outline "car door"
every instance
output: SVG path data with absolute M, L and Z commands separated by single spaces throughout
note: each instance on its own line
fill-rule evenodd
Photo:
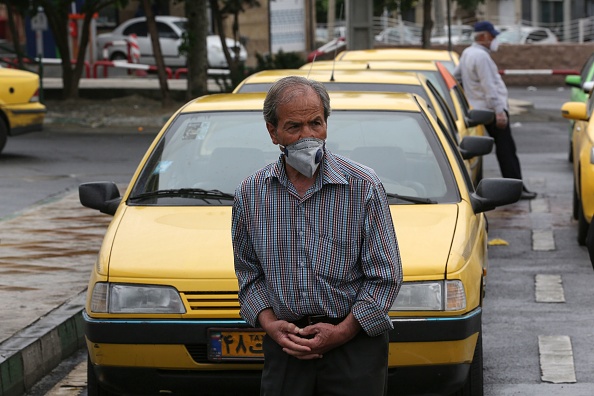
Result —
M 135 33 L 137 42 L 139 47 L 140 55 L 139 64 L 154 64 L 154 60 L 152 48 L 148 34 L 147 26 L 146 21 L 140 21 L 131 24 L 123 30 L 123 34 L 127 37 Z
M 157 28 L 162 55 L 166 66 L 184 66 L 186 62 L 185 56 L 180 56 L 179 52 L 179 48 L 181 44 L 181 37 L 169 24 L 157 21 Z

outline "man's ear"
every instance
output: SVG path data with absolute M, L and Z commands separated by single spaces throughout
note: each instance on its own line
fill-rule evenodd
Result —
M 268 131 L 272 141 L 274 145 L 278 144 L 277 135 L 276 131 L 277 131 L 276 127 L 274 126 L 270 123 L 266 122 L 266 127 Z

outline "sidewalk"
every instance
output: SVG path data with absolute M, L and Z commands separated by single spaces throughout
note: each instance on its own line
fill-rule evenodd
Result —
M 104 234 L 111 217 L 83 207 L 79 204 L 77 191 L 16 214 L 0 223 L 0 301 L 0 396 L 21 395 L 56 366 L 62 360 L 84 345 L 84 336 L 80 312 L 84 305 L 90 267 L 94 262 Z
M 63 360 L 84 345 L 84 333 L 81 313 L 85 303 L 87 282 L 104 234 L 112 217 L 84 207 L 78 202 L 78 193 L 74 191 L 0 220 L 0 347 L 0 396 L 21 396 Z M 80 110 L 83 106 L 76 102 L 57 111 L 50 111 L 46 120 L 49 127 L 70 126 L 71 130 L 83 130 L 99 126 L 152 127 L 158 130 L 176 109 L 143 108 L 140 116 L 129 111 L 129 106 L 139 106 L 138 90 L 158 90 L 158 83 L 149 79 L 101 79 L 81 82 L 81 89 L 134 89 L 135 95 L 122 101 L 111 101 L 109 112 L 98 117 L 99 107 L 106 107 L 99 101 L 86 112 Z M 510 100 L 512 114 L 521 114 L 531 107 L 531 103 L 517 100 Z M 47 89 L 59 89 L 61 82 L 43 79 Z M 185 89 L 184 85 L 178 82 L 175 89 Z

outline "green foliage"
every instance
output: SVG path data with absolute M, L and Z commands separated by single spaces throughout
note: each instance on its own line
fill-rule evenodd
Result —
M 254 72 L 263 70 L 284 69 L 295 69 L 301 67 L 305 62 L 303 58 L 299 53 L 293 52 L 288 52 L 286 53 L 281 50 L 276 55 L 266 54 L 267 55 L 256 54 L 257 62 L 257 66 Z

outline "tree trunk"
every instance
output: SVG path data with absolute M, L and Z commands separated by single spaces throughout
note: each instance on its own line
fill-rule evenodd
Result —
M 162 98 L 161 102 L 163 107 L 168 107 L 171 103 L 171 99 L 169 91 L 167 77 L 165 71 L 165 67 L 161 50 L 157 28 L 155 20 L 149 0 L 142 0 L 142 2 L 146 17 L 148 33 L 150 34 L 153 51 L 156 63 L 158 76 Z
M 6 5 L 8 20 L 9 29 L 11 33 L 14 50 L 17 57 L 17 62 L 19 69 L 24 69 L 23 56 L 21 49 L 19 36 L 15 21 L 14 20 L 14 10 L 12 6 L 12 2 L 10 0 L 6 0 Z M 39 77 L 42 78 L 42 76 Z
M 432 0 L 424 0 L 423 5 L 423 17 L 422 40 L 422 48 L 431 48 L 431 40 L 430 42 L 432 27 L 433 29 L 433 22 L 431 18 Z
M 187 44 L 188 51 L 187 56 L 187 65 L 188 69 L 187 80 L 187 99 L 189 100 L 203 95 L 208 93 L 207 81 L 208 79 L 207 72 L 208 68 L 207 53 L 208 18 L 207 17 L 207 3 L 203 1 L 185 1 L 185 12 L 188 19 Z

